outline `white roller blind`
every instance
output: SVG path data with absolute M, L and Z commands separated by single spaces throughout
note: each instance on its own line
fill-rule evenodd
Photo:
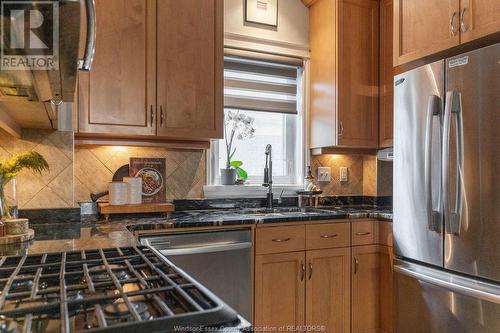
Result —
M 297 76 L 299 67 L 285 64 L 274 63 L 237 57 L 225 56 L 224 61 L 224 100 L 225 108 L 232 108 L 234 109 L 297 114 Z

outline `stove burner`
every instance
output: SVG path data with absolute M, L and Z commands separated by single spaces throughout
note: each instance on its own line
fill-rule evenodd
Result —
M 66 301 L 82 300 L 84 297 L 82 290 L 72 290 L 66 292 Z M 56 293 L 50 293 L 45 295 L 46 302 L 49 303 L 56 302 L 60 301 L 60 294 Z
M 96 266 L 89 269 L 89 272 L 92 272 L 92 280 L 95 282 L 106 282 L 112 279 L 111 278 L 111 277 L 107 271 L 105 265 L 99 265 L 101 266 Z M 121 281 L 129 279 L 129 276 L 126 271 L 122 266 L 116 264 L 112 264 L 108 266 L 113 272 L 117 279 Z
M 23 280 L 21 279 L 25 276 L 19 276 L 18 279 L 14 280 L 11 287 L 11 292 L 16 292 L 31 291 L 31 290 L 33 286 L 33 281 L 31 280 Z
M 110 323 L 116 323 L 130 321 L 135 320 L 129 308 L 125 302 L 106 304 L 103 308 L 107 322 Z M 141 320 L 148 320 L 152 319 L 152 317 L 148 310 L 147 304 L 143 302 L 130 302 L 130 303 L 138 313 Z
M 18 324 L 13 320 L 9 320 L 2 316 L 0 316 L 0 333 L 17 333 L 19 332 L 18 328 Z

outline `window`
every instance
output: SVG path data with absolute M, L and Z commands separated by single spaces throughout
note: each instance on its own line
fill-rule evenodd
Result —
M 262 185 L 265 163 L 265 148 L 267 144 L 271 144 L 273 148 L 273 183 L 278 184 L 300 184 L 302 179 L 304 147 L 303 142 L 303 116 L 301 108 L 301 77 L 302 69 L 296 66 L 268 63 L 260 61 L 255 61 L 226 58 L 224 74 L 225 82 L 225 110 L 226 120 L 228 114 L 237 115 L 243 114 L 253 119 L 254 137 L 247 137 L 241 140 L 235 138 L 233 146 L 235 150 L 232 160 L 243 161 L 242 167 L 248 174 L 248 183 L 254 185 Z M 225 139 L 213 141 L 210 159 L 211 172 L 210 183 L 214 185 L 220 184 L 220 169 L 226 167 L 227 156 Z

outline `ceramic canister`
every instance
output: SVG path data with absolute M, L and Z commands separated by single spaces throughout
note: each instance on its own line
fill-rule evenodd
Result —
M 123 205 L 127 204 L 128 186 L 128 184 L 123 182 L 110 182 L 108 187 L 109 193 L 109 204 L 112 205 Z
M 141 204 L 142 202 L 142 178 L 138 177 L 125 177 L 124 176 L 123 181 L 128 184 L 127 201 L 128 204 Z
M 8 235 L 21 235 L 27 233 L 29 228 L 29 223 L 28 219 L 22 218 L 18 218 L 20 219 L 7 219 L 4 221 L 5 225 L 6 233 Z

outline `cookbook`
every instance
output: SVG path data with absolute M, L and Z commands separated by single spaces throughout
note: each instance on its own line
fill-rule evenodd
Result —
M 166 203 L 166 188 L 165 184 L 166 172 L 166 158 L 130 158 L 130 177 L 138 177 L 142 178 L 142 203 Z

